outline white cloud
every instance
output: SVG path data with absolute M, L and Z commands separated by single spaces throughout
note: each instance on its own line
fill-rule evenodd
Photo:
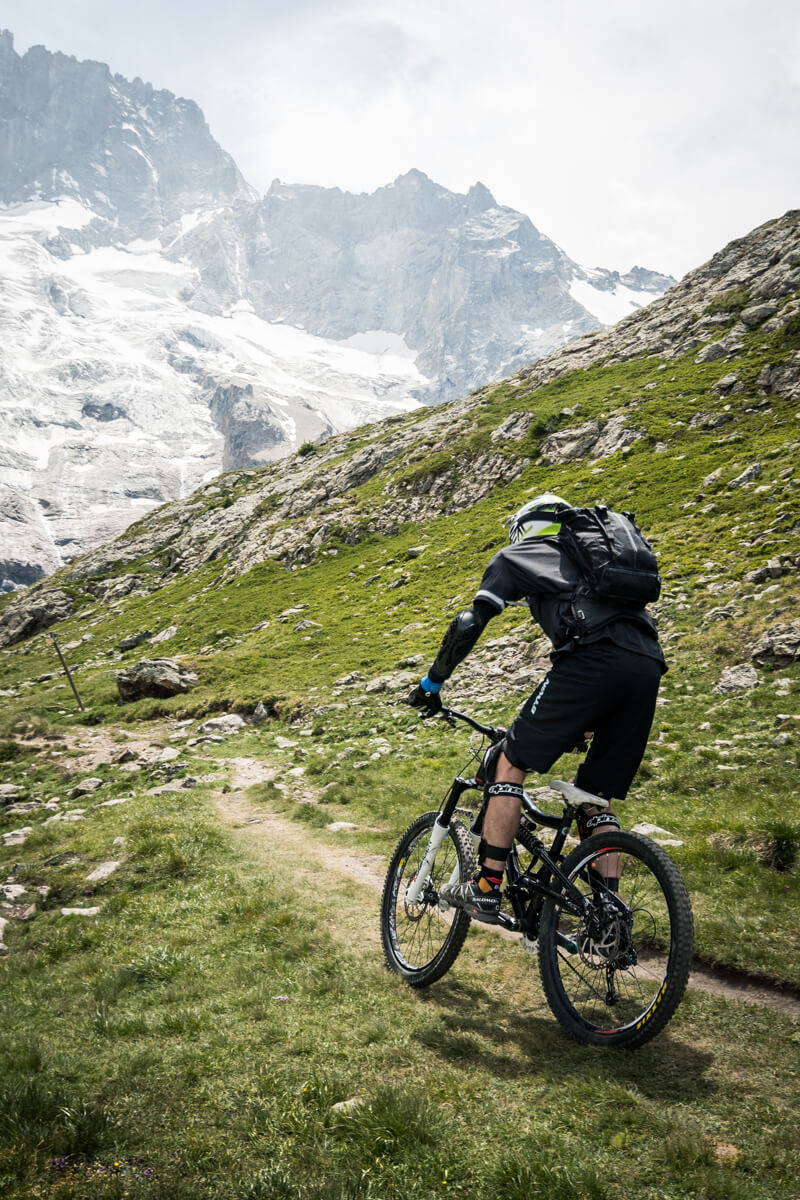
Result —
M 491 6 L 483 0 L 310 0 L 257 5 L 256 0 L 232 0 L 224 7 L 182 0 L 165 7 L 143 0 L 127 18 L 94 0 L 70 6 L 70 19 L 56 1 L 29 6 L 6 2 L 2 19 L 24 37 L 70 52 L 109 60 L 112 68 L 196 98 L 206 113 L 213 131 L 253 184 L 264 189 L 272 178 L 371 191 L 414 165 L 447 187 L 463 191 L 480 178 L 502 202 L 518 207 L 580 262 L 626 268 L 635 262 L 679 273 L 700 263 L 732 237 L 800 202 L 800 11 L 794 0 L 675 0 L 667 6 L 608 0 L 601 7 L 586 0 L 504 0 Z

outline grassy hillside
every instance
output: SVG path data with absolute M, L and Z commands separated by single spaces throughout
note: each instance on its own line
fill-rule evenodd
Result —
M 620 817 L 667 828 L 692 895 L 702 959 L 798 988 L 798 654 L 774 652 L 775 628 L 796 626 L 800 530 L 797 463 L 800 444 L 800 285 L 785 287 L 772 318 L 742 325 L 754 287 L 693 299 L 692 321 L 706 321 L 725 353 L 702 362 L 704 343 L 632 353 L 643 323 L 629 325 L 624 355 L 613 338 L 578 347 L 574 369 L 535 368 L 453 405 L 361 430 L 260 472 L 237 472 L 156 514 L 47 583 L 72 597 L 75 614 L 52 627 L 70 660 L 87 711 L 78 713 L 44 632 L 0 650 L 0 776 L 32 802 L 64 797 L 88 772 L 102 780 L 104 799 L 133 798 L 75 822 L 45 822 L 56 808 L 0 815 L 0 834 L 28 825 L 27 841 L 0 849 L 1 877 L 50 890 L 33 917 L 8 923 L 4 996 L 19 1032 L 5 1038 L 5 1183 L 11 1195 L 339 1196 L 524 1195 L 773 1197 L 791 1194 L 795 1141 L 786 1117 L 796 1076 L 797 1035 L 787 1019 L 692 995 L 665 1037 L 622 1065 L 568 1046 L 548 1017 L 531 971 L 506 944 L 476 932 L 447 981 L 420 998 L 383 974 L 375 940 L 375 899 L 349 882 L 322 886 L 301 853 L 277 854 L 219 824 L 211 782 L 154 794 L 156 785 L 228 772 L 230 755 L 267 761 L 277 774 L 248 793 L 248 803 L 289 820 L 315 844 L 345 845 L 361 856 L 385 856 L 412 816 L 434 806 L 468 753 L 463 738 L 442 726 L 423 725 L 398 700 L 428 665 L 452 613 L 469 600 L 514 508 L 545 487 L 574 500 L 633 510 L 660 553 L 665 590 L 657 611 L 669 664 L 647 756 Z M 548 665 L 540 633 L 520 608 L 496 618 L 444 694 L 449 702 L 489 719 L 508 720 Z M 198 675 L 185 696 L 120 704 L 114 674 L 122 665 L 165 654 Z M 99 730 L 114 744 L 144 738 L 178 752 L 128 775 L 108 764 L 88 770 L 76 744 Z M 191 745 L 201 716 L 251 712 L 261 702 L 270 717 L 222 744 Z M 568 435 L 595 422 L 601 436 L 629 435 L 557 462 Z M 86 885 L 87 867 L 112 855 L 113 836 L 124 836 L 124 865 L 104 884 Z M 119 652 L 124 636 L 175 628 L 168 641 Z M 744 690 L 717 690 L 728 667 L 756 667 Z M 369 1102 L 349 1124 L 329 1106 L 357 1093 Z M 100 901 L 99 920 L 60 918 L 60 907 Z M 21 601 L 4 598 L 0 621 Z

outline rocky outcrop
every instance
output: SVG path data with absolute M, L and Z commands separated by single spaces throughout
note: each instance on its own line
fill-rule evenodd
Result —
M 187 692 L 193 683 L 197 681 L 197 676 L 172 659 L 145 659 L 132 666 L 116 673 L 116 680 L 120 699 L 125 703 L 145 698 L 165 698 Z
M 20 599 L 8 606 L 0 615 L 0 646 L 12 645 L 36 634 L 71 615 L 73 611 L 73 600 L 67 593 L 59 589 L 48 589 L 35 594 L 23 592 Z
M 761 665 L 770 664 L 786 667 L 800 660 L 800 619 L 792 622 L 774 624 L 769 627 L 753 648 L 752 655 L 753 660 Z

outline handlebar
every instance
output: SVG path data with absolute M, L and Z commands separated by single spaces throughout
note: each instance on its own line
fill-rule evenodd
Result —
M 484 725 L 467 715 L 447 707 L 443 707 L 436 715 L 451 725 L 455 725 L 457 721 L 463 722 L 482 735 L 486 737 L 494 744 L 498 742 L 505 736 L 506 730 L 491 726 Z

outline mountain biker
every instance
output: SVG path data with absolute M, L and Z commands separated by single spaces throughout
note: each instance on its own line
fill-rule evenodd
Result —
M 553 493 L 543 493 L 520 508 L 509 524 L 509 543 L 489 562 L 472 605 L 453 618 L 430 669 L 406 700 L 427 715 L 442 710 L 441 688 L 476 643 L 487 622 L 512 602 L 525 600 L 552 644 L 551 669 L 519 712 L 503 740 L 484 759 L 487 801 L 476 877 L 443 888 L 441 898 L 487 923 L 497 923 L 506 857 L 519 825 L 523 784 L 528 771 L 547 772 L 558 758 L 591 737 L 591 744 L 574 780 L 577 787 L 605 799 L 624 799 L 642 759 L 652 723 L 661 676 L 667 669 L 653 618 L 643 610 L 616 602 L 583 600 L 578 622 L 574 602 L 582 573 L 557 536 L 571 504 Z M 585 808 L 578 824 L 581 839 L 620 825 L 612 809 Z

